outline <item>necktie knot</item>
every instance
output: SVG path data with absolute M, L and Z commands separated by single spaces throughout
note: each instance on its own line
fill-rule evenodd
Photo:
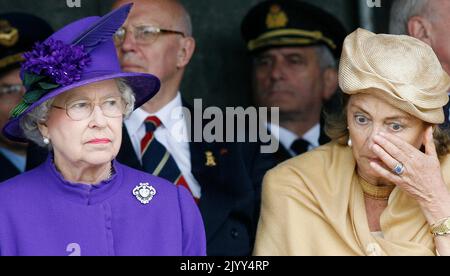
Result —
M 141 150 L 142 166 L 145 171 L 156 176 L 163 178 L 177 185 L 183 186 L 191 191 L 175 160 L 167 150 L 164 145 L 157 140 L 154 136 L 154 131 L 162 124 L 159 118 L 155 116 L 150 116 L 145 119 L 144 123 L 146 128 L 146 133 L 141 142 Z
M 291 147 L 290 147 L 292 151 L 293 151 L 298 155 L 303 153 L 307 151 L 308 151 L 308 146 L 309 148 L 310 143 L 302 138 L 298 138 L 292 143 Z
M 162 124 L 159 118 L 155 116 L 150 116 L 146 118 L 144 122 L 145 123 L 146 131 L 147 132 L 153 132 Z

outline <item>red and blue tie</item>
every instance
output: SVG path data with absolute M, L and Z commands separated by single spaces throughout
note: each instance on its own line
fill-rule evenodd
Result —
M 192 193 L 178 166 L 172 156 L 160 142 L 158 142 L 154 135 L 155 130 L 162 124 L 158 117 L 154 116 L 148 116 L 144 122 L 146 129 L 146 133 L 141 142 L 141 148 L 142 164 L 145 171 L 151 174 L 165 179 L 177 185 L 181 185 L 188 189 Z M 196 202 L 199 199 L 195 198 Z

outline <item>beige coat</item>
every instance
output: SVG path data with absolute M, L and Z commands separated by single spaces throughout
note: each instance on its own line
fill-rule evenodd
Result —
M 384 238 L 374 235 L 370 232 L 366 215 L 363 192 L 355 168 L 355 162 L 350 148 L 332 142 L 315 150 L 291 159 L 281 164 L 267 173 L 264 179 L 261 212 L 254 251 L 254 255 L 434 255 L 436 251 L 433 238 L 429 231 L 429 226 L 416 202 L 397 187 L 391 193 L 387 207 L 381 215 L 380 222 Z M 450 184 L 450 163 L 447 155 L 441 162 L 445 182 Z

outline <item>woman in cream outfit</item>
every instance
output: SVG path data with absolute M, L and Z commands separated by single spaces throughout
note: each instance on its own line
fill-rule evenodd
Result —
M 450 255 L 450 193 L 447 186 L 450 182 L 449 137 L 436 126 L 444 121 L 443 106 L 447 103 L 450 78 L 442 69 L 440 63 L 430 47 L 418 40 L 407 36 L 377 35 L 359 28 L 346 38 L 340 63 L 339 82 L 344 94 L 344 107 L 342 115 L 330 117 L 328 131 L 334 141 L 313 151 L 289 160 L 268 172 L 264 179 L 262 208 L 259 222 L 254 255 Z

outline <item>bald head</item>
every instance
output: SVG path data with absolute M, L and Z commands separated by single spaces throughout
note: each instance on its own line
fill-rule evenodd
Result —
M 440 20 L 444 17 L 448 17 L 448 8 L 450 1 L 448 0 L 394 0 L 392 4 L 390 13 L 389 32 L 392 34 L 405 34 L 410 35 L 408 28 L 408 23 L 411 18 L 415 16 L 426 18 L 427 20 L 435 22 Z
M 406 34 L 419 39 L 431 46 L 441 63 L 446 72 L 450 74 L 450 12 L 450 0 L 395 0 L 392 7 L 390 25 L 390 32 L 394 34 Z
M 164 22 L 170 22 L 171 27 L 173 27 L 183 32 L 188 36 L 192 36 L 192 26 L 191 19 L 189 14 L 183 5 L 177 0 L 116 0 L 113 5 L 113 10 L 123 5 L 130 3 L 134 3 L 133 7 L 130 13 L 135 14 L 141 13 L 148 14 L 149 17 L 156 15 L 159 17 L 163 17 Z
M 412 16 L 423 15 L 426 7 L 428 3 L 428 0 L 393 0 L 390 12 L 389 32 L 392 34 L 408 34 L 408 26 L 407 28 L 408 21 Z
M 149 73 L 158 77 L 161 81 L 161 88 L 157 95 L 141 107 L 149 113 L 157 112 L 177 96 L 186 67 L 189 63 L 195 50 L 195 40 L 192 36 L 192 30 L 190 17 L 187 11 L 179 1 L 175 0 L 116 0 L 113 6 L 114 9 L 129 3 L 134 3 L 129 15 L 123 25 L 124 36 L 121 42 L 116 41 L 116 46 L 117 52 L 122 69 L 127 72 L 132 72 Z M 147 27 L 159 28 L 160 32 L 145 35 L 139 34 L 140 30 Z

